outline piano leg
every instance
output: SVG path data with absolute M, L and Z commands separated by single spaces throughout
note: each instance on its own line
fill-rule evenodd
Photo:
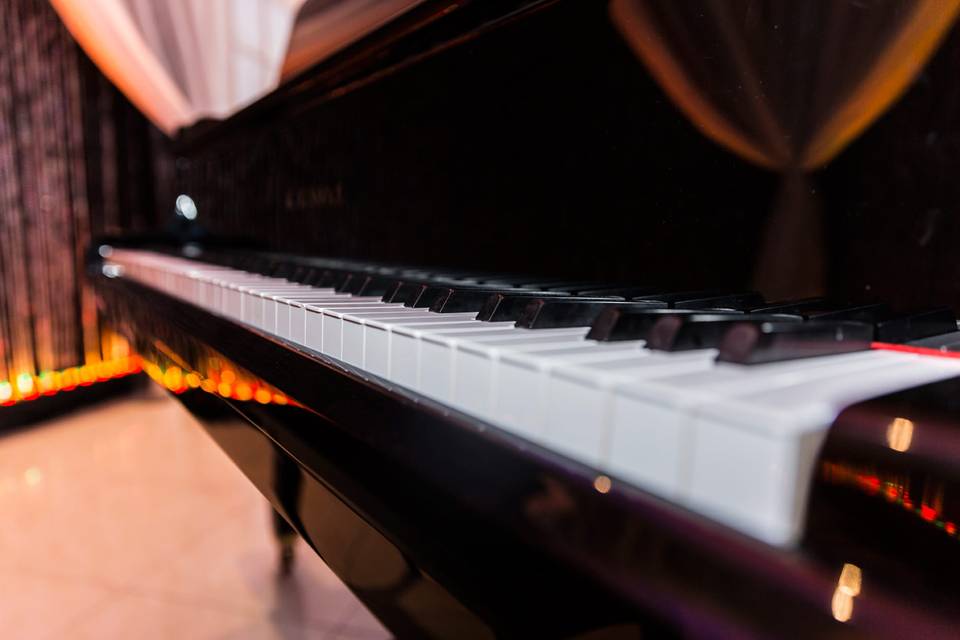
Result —
M 287 457 L 278 454 L 274 456 L 273 473 L 274 490 L 282 505 L 291 509 L 288 513 L 296 511 L 294 507 L 298 504 L 301 490 L 301 479 L 299 467 Z M 279 552 L 279 576 L 289 575 L 293 568 L 295 543 L 298 535 L 296 530 L 284 517 L 278 510 L 272 508 L 274 533 L 278 542 Z
M 279 576 L 286 576 L 290 574 L 292 570 L 294 561 L 294 551 L 297 534 L 295 530 L 290 525 L 277 511 L 271 508 L 273 520 L 274 533 L 278 542 L 279 554 Z

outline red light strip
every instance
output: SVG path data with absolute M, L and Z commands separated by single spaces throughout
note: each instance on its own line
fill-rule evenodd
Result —
M 855 487 L 871 496 L 882 496 L 888 503 L 900 505 L 905 511 L 913 514 L 943 530 L 947 534 L 956 538 L 958 531 L 956 523 L 942 519 L 943 515 L 930 505 L 922 503 L 916 507 L 905 486 L 895 480 L 884 481 L 878 475 L 863 472 L 842 463 L 824 462 L 821 468 L 822 477 L 829 483 Z
M 877 350 L 883 350 L 900 352 L 935 357 L 960 359 L 960 352 L 944 351 L 936 349 L 899 344 L 886 343 L 880 342 L 872 342 L 871 348 Z

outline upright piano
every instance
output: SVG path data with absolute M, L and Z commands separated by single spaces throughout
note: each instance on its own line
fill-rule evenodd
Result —
M 178 205 L 165 230 L 99 239 L 88 262 L 103 318 L 133 341 L 150 375 L 176 395 L 300 536 L 397 637 L 467 638 L 806 637 L 955 637 L 960 617 L 960 365 L 958 228 L 960 89 L 954 78 L 960 46 L 946 3 L 857 3 L 702 3 L 554 0 L 424 1 L 284 81 L 277 90 L 223 122 L 204 122 L 180 133 L 174 144 Z M 905 51 L 926 64 L 893 90 Z

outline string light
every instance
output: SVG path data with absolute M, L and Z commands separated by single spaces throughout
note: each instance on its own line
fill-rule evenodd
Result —
M 176 364 L 164 367 L 155 362 L 144 362 L 143 369 L 154 381 L 173 393 L 180 394 L 192 389 L 198 389 L 207 393 L 242 402 L 256 402 L 261 404 L 298 405 L 284 394 L 270 387 L 257 378 L 223 363 L 217 358 L 211 358 L 206 366 L 200 368 L 205 374 L 198 370 L 187 370 Z M 176 360 L 184 365 L 182 360 Z
M 0 380 L 0 407 L 14 405 L 19 403 L 74 390 L 79 387 L 144 372 L 153 380 L 172 392 L 179 394 L 191 389 L 200 389 L 206 392 L 241 401 L 255 401 L 261 404 L 295 404 L 285 395 L 268 387 L 258 380 L 245 375 L 241 376 L 234 369 L 211 367 L 206 376 L 197 371 L 186 371 L 175 365 L 165 368 L 153 362 L 144 362 L 139 356 L 131 355 L 79 366 L 71 367 L 59 371 L 47 370 L 36 375 L 29 373 L 21 373 L 8 380 Z
M 47 370 L 35 375 L 24 371 L 9 380 L 0 380 L 0 406 L 10 406 L 22 402 L 31 401 L 41 397 L 74 390 L 79 386 L 85 386 L 141 372 L 142 364 L 139 356 L 125 356 L 76 367 L 71 367 L 58 371 Z

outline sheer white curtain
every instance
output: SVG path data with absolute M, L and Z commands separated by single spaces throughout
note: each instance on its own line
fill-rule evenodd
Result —
M 77 41 L 111 81 L 160 128 L 169 134 L 200 119 L 225 117 L 277 86 L 295 15 L 305 0 L 50 0 Z

